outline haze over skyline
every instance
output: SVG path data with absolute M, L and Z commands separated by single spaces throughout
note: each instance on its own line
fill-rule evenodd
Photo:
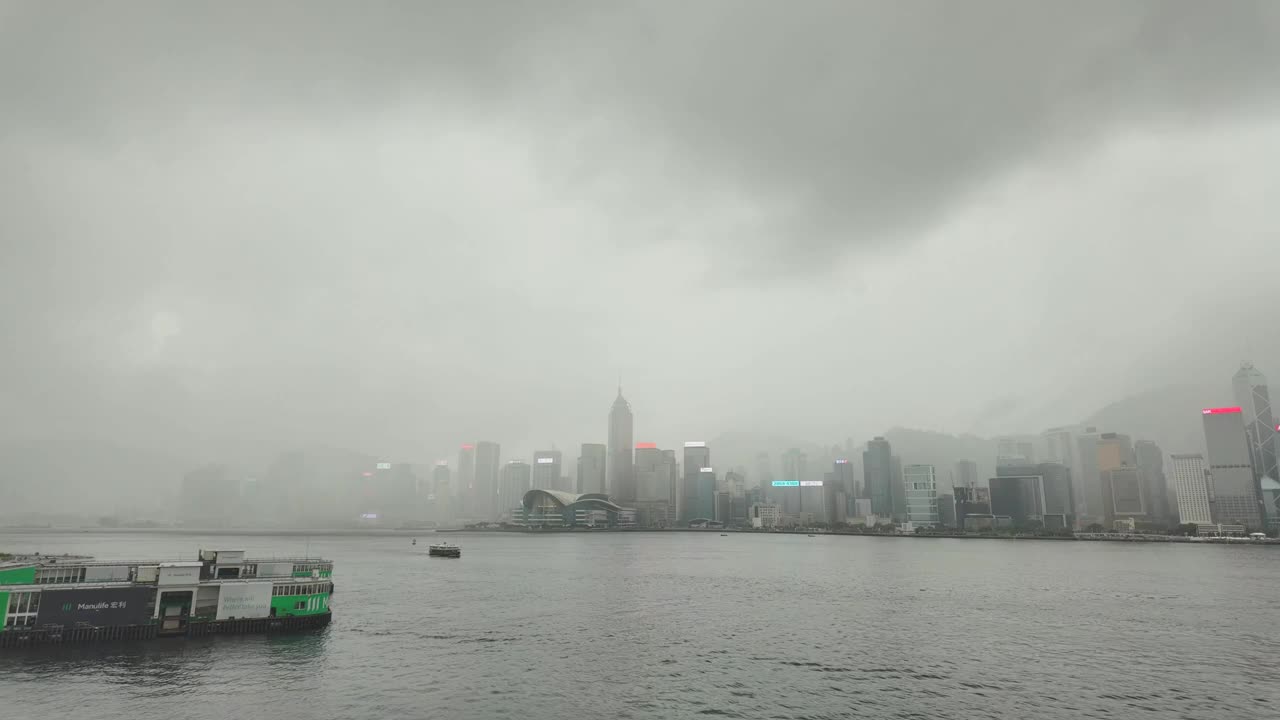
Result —
M 10 447 L 92 438 L 203 461 L 322 443 L 427 463 L 464 440 L 495 439 L 520 457 L 536 448 L 602 441 L 618 375 L 635 411 L 635 437 L 665 446 L 739 430 L 821 441 L 868 438 L 893 426 L 994 435 L 1074 422 L 1127 395 L 1171 384 L 1222 385 L 1220 404 L 1230 404 L 1229 377 L 1243 359 L 1280 373 L 1274 292 L 1280 249 L 1268 200 L 1280 195 L 1280 6 L 1268 2 L 982 3 L 678 3 L 224 4 L 204 8 L 141 2 L 82 7 L 0 2 L 0 93 L 12 100 L 0 118 L 0 326 L 12 342 L 0 359 L 1 431 Z

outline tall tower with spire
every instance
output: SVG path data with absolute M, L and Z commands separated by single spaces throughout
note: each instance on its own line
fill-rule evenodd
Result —
M 1250 446 L 1251 461 L 1256 478 L 1260 480 L 1263 475 L 1280 480 L 1280 472 L 1277 467 L 1277 456 L 1274 439 L 1277 430 L 1271 406 L 1266 378 L 1250 363 L 1244 363 L 1233 377 L 1233 389 L 1236 403 L 1241 407 Z
M 1266 478 L 1280 481 L 1280 465 L 1277 458 L 1276 434 L 1278 430 L 1272 410 L 1266 378 L 1250 363 L 1244 363 L 1233 377 L 1233 388 L 1235 399 L 1242 411 L 1256 490 L 1260 503 L 1263 499 L 1262 488 Z M 1280 524 L 1276 516 L 1279 509 L 1263 504 L 1263 523 L 1267 525 Z
M 630 404 L 624 399 L 619 382 L 618 392 L 609 415 L 607 474 L 607 491 L 615 502 L 628 503 L 636 500 L 633 447 L 633 417 Z

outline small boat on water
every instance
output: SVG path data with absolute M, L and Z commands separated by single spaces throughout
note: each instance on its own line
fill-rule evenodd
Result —
M 817 537 L 813 534 L 808 534 L 808 537 Z
M 429 545 L 429 556 L 453 558 L 460 558 L 461 554 L 461 550 L 458 546 L 445 543 Z
M 720 536 L 723 537 L 728 537 L 728 534 L 726 533 L 721 533 Z

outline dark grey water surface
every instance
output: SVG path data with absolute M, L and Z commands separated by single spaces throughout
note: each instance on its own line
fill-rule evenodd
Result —
M 795 718 L 1280 718 L 1280 552 L 1274 548 L 1129 544 L 696 534 L 452 535 L 465 551 L 460 561 L 429 558 L 406 537 L 209 537 L 133 534 L 0 533 L 0 549 L 87 553 L 109 560 L 193 555 L 199 547 L 245 549 L 259 555 L 318 554 L 337 560 L 334 623 L 320 634 L 210 639 L 0 654 L 0 718 L 113 720 L 163 718 L 655 718 L 688 717 Z

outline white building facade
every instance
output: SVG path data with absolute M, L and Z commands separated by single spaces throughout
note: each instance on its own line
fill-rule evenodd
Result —
M 935 469 L 932 465 L 911 464 L 903 467 L 903 480 L 905 487 L 907 518 L 913 525 L 930 527 L 940 525 L 940 519 L 937 500 L 937 485 Z
M 1177 506 L 1177 512 L 1180 523 L 1209 524 L 1213 522 L 1208 487 L 1208 480 L 1203 456 L 1199 454 L 1173 454 L 1171 458 L 1171 468 Z

